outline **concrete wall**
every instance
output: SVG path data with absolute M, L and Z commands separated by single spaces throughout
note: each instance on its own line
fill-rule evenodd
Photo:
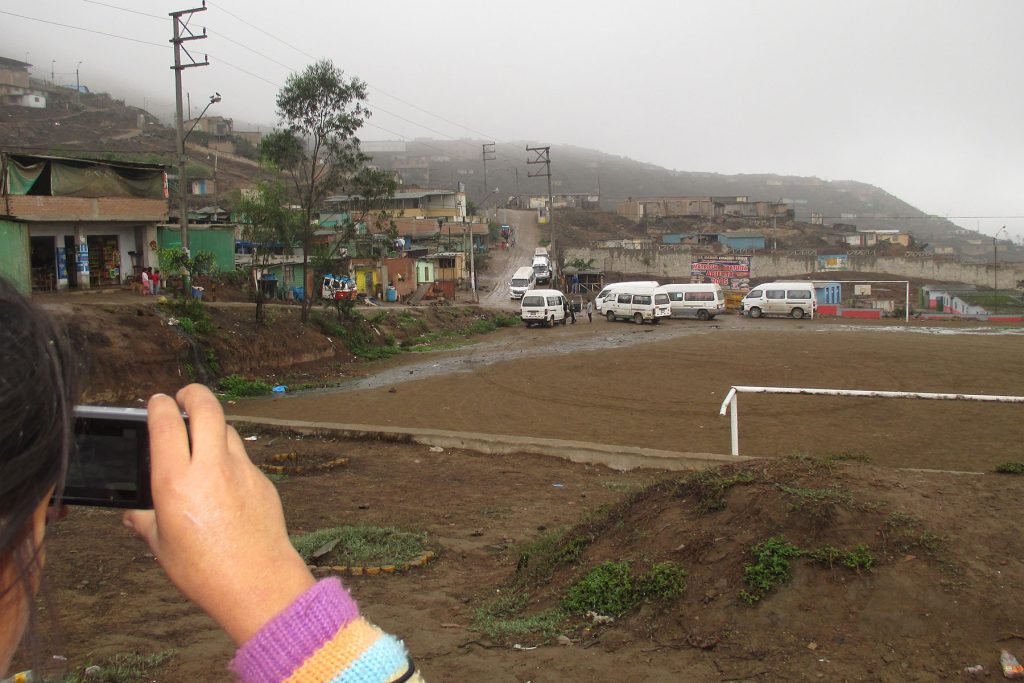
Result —
M 947 259 L 926 257 L 916 258 L 850 255 L 848 261 L 848 271 L 853 271 L 891 274 L 894 279 L 919 278 L 943 282 L 959 282 L 992 288 L 996 272 L 992 264 L 969 264 Z M 619 272 L 634 275 L 648 275 L 651 279 L 684 280 L 690 278 L 691 252 L 680 250 L 567 248 L 562 253 L 566 263 L 578 258 L 585 262 L 593 259 L 594 266 L 606 272 Z M 808 274 L 817 271 L 817 255 L 812 253 L 802 254 L 779 253 L 775 254 L 755 254 L 751 261 L 751 278 L 782 278 Z M 998 269 L 998 284 L 1001 289 L 1008 289 L 1024 278 L 1024 263 L 1000 263 Z M 844 279 L 844 271 L 831 271 L 836 280 Z

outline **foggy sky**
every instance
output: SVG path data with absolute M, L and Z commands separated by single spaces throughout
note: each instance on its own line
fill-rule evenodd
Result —
M 212 66 L 185 70 L 184 81 L 196 114 L 215 91 L 224 99 L 209 112 L 271 127 L 277 121 L 273 99 L 288 75 L 323 57 L 368 82 L 374 115 L 359 136 L 365 140 L 429 137 L 535 141 L 588 147 L 679 170 L 730 173 L 776 173 L 856 180 L 877 185 L 922 210 L 991 235 L 1004 224 L 1015 239 L 1024 239 L 1024 90 L 1022 84 L 1024 4 L 1015 0 L 940 1 L 708 0 L 699 3 L 638 1 L 398 2 L 268 2 L 264 0 L 209 0 L 209 10 L 194 16 L 193 27 L 207 26 L 209 38 L 189 44 L 197 56 L 207 53 Z M 58 83 L 74 83 L 77 62 L 82 84 L 163 114 L 174 104 L 170 11 L 199 6 L 199 2 L 42 0 L 29 3 L 0 0 L 1 11 L 133 38 L 135 42 L 0 14 L 3 56 L 31 62 L 33 76 L 49 79 L 52 65 Z M 466 143 L 467 156 L 479 157 L 479 145 Z

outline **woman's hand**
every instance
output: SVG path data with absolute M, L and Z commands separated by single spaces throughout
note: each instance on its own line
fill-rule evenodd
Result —
M 148 405 L 154 510 L 134 510 L 124 513 L 124 523 L 145 540 L 171 580 L 183 593 L 216 620 L 237 644 L 245 643 L 261 627 L 316 582 L 288 539 L 280 498 L 273 484 L 252 464 L 235 429 L 227 425 L 219 402 L 206 387 L 194 383 L 177 392 L 177 402 L 161 393 L 152 397 Z M 189 432 L 180 413 L 183 408 L 189 416 Z

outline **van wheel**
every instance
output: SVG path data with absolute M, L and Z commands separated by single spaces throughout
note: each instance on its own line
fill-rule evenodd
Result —
M 644 323 L 643 317 L 641 313 L 636 313 L 634 316 L 634 322 L 639 325 Z
M 749 312 L 751 318 L 758 318 L 762 317 L 762 312 L 760 308 L 756 307 L 752 307 Z
M 709 319 L 709 315 L 707 311 L 702 309 L 697 312 L 697 318 L 702 321 L 705 321 Z
M 791 317 L 795 319 L 800 319 L 804 317 L 804 311 L 800 308 L 794 308 L 791 312 Z
M 555 324 L 554 318 L 553 316 L 548 320 L 546 322 L 546 326 L 549 328 L 553 328 Z
M 532 323 L 528 321 L 524 321 L 526 327 L 528 328 L 532 327 Z
M 606 315 L 608 322 L 615 322 L 615 317 L 614 312 L 610 311 L 608 311 Z

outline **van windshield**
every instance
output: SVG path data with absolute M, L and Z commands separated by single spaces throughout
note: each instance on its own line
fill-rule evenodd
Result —
M 762 294 L 761 290 L 753 290 L 747 294 L 745 298 L 754 299 L 761 298 Z
M 515 287 L 520 287 L 528 285 L 528 280 L 524 278 L 517 278 L 512 280 L 511 285 Z

